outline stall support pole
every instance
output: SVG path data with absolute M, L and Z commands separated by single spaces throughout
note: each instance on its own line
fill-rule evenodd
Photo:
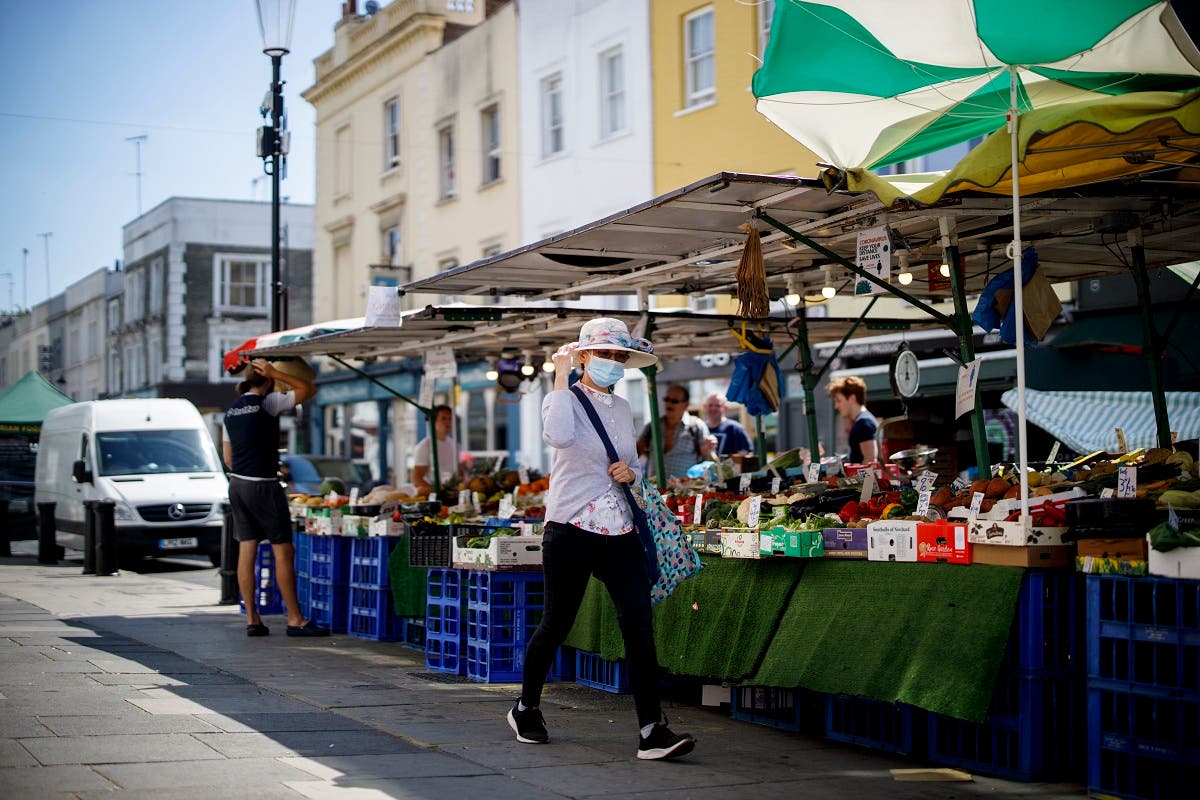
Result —
M 656 374 L 658 369 L 657 365 L 652 365 L 641 370 L 646 377 L 650 407 L 650 430 L 651 436 L 650 455 L 654 460 L 656 475 L 655 482 L 660 491 L 665 491 L 668 479 L 665 470 L 665 459 L 663 451 L 663 444 L 661 420 L 658 410 L 659 406 Z
M 227 502 L 222 504 L 223 523 L 222 527 L 219 574 L 220 578 L 220 593 L 218 605 L 236 605 L 239 601 L 240 597 L 237 579 L 237 570 L 239 551 L 239 546 L 234 537 L 231 505 Z
M 819 462 L 820 457 L 817 422 L 816 418 L 814 389 L 818 379 L 813 373 L 813 362 L 808 332 L 806 307 L 802 304 L 798 318 L 798 355 L 799 369 L 803 387 L 806 420 L 811 460 Z
M 1137 293 L 1142 322 L 1143 352 L 1147 365 L 1159 447 L 1170 449 L 1172 447 L 1160 356 L 1161 352 L 1161 342 L 1154 325 L 1149 282 L 1146 265 L 1144 245 L 1140 227 L 1135 227 L 1128 232 L 1133 267 L 1132 272 Z
M 939 221 L 941 230 L 944 262 L 950 269 L 950 278 L 954 308 L 954 329 L 958 340 L 960 357 L 965 365 L 975 359 L 972 337 L 973 322 L 967 309 L 963 276 L 960 271 L 960 255 L 952 220 L 942 216 Z M 980 393 L 976 390 L 971 421 L 973 439 L 979 478 L 990 477 L 991 464 L 988 448 Z
M 755 417 L 756 425 L 756 451 L 760 466 L 760 469 L 766 466 L 767 462 L 767 455 L 766 436 L 763 421 L 763 415 L 759 415 Z

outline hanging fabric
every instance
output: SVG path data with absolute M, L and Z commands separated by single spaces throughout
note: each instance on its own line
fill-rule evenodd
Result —
M 759 233 L 756 227 L 750 223 L 744 223 L 739 228 L 748 234 L 736 272 L 738 308 L 738 316 L 748 318 L 764 318 L 768 316 L 770 301 Z

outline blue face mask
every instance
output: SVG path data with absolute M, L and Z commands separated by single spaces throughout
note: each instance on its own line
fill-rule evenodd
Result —
M 612 386 L 624 376 L 625 368 L 624 364 L 611 360 L 593 356 L 588 362 L 585 368 L 588 375 L 596 385 L 607 388 Z

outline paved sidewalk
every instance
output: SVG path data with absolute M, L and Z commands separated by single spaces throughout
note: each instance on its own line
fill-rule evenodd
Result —
M 911 770 L 923 764 L 730 720 L 724 711 L 688 706 L 668 707 L 673 729 L 695 733 L 699 742 L 693 755 L 672 763 L 638 762 L 631 699 L 569 684 L 550 684 L 542 704 L 553 742 L 542 747 L 517 744 L 504 719 L 519 687 L 451 682 L 425 671 L 422 654 L 397 644 L 371 642 L 338 635 L 318 640 L 288 639 L 282 617 L 267 618 L 271 636 L 249 640 L 236 607 L 219 607 L 215 570 L 194 572 L 212 581 L 130 573 L 110 578 L 82 577 L 77 562 L 41 567 L 28 557 L 0 559 L 0 796 L 7 798 L 319 798 L 421 798 L 476 797 L 485 800 L 604 797 L 773 798 L 953 798 L 1082 797 L 1081 786 L 1010 783 L 979 776 L 969 782 L 900 781 L 892 770 Z

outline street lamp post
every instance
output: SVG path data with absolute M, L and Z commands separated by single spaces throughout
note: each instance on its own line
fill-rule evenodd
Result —
M 272 179 L 271 261 L 270 295 L 271 299 L 271 331 L 282 330 L 285 315 L 281 275 L 280 230 L 280 181 L 286 161 L 288 137 L 283 109 L 283 83 L 281 79 L 281 58 L 289 52 L 295 13 L 296 0 L 257 0 L 258 20 L 263 43 L 263 52 L 272 59 L 272 80 L 269 92 L 269 108 L 265 102 L 260 111 L 264 117 L 270 115 L 271 125 L 259 128 L 258 145 L 258 156 L 263 159 L 264 170 Z

